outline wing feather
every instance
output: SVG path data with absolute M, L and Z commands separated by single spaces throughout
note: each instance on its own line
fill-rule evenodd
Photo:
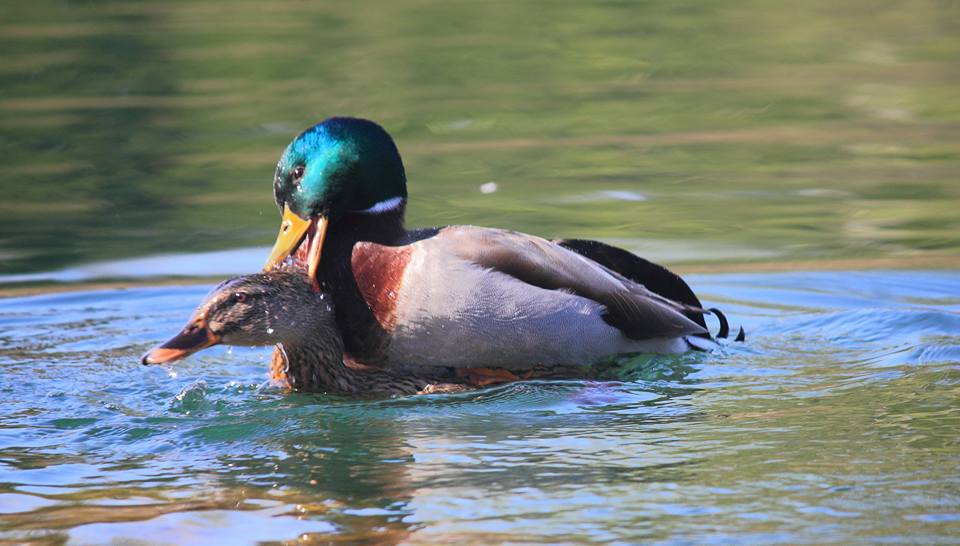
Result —
M 541 238 L 511 231 L 469 226 L 457 226 L 443 229 L 434 240 L 448 244 L 459 257 L 480 266 L 504 273 L 531 285 L 546 289 L 568 291 L 602 304 L 607 310 L 606 320 L 629 337 L 637 340 L 707 333 L 706 329 L 686 316 L 684 312 L 702 314 L 708 312 L 703 309 L 674 301 L 654 293 L 643 286 L 589 259 L 559 245 Z

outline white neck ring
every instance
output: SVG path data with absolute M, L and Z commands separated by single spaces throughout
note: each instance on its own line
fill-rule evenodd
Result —
M 405 198 L 397 196 L 377 203 L 367 209 L 361 210 L 356 212 L 367 214 L 379 214 L 397 209 L 403 202 Z

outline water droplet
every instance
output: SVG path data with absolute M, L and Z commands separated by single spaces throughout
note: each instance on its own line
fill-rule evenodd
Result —
M 272 328 L 267 328 L 267 330 L 266 330 L 268 334 L 272 334 L 274 333 L 274 329 Z

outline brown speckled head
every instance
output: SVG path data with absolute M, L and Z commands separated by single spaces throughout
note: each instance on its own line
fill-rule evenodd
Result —
M 309 340 L 311 345 L 323 345 L 331 352 L 341 353 L 342 342 L 336 326 L 331 300 L 327 295 L 313 291 L 307 277 L 301 272 L 273 271 L 234 278 L 222 283 L 212 290 L 194 312 L 186 327 L 176 336 L 148 352 L 142 359 L 143 365 L 174 362 L 204 348 L 219 344 L 243 346 L 265 346 L 279 343 L 297 345 Z

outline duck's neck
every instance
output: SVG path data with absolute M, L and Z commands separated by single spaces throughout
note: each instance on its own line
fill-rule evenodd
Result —
M 368 211 L 350 212 L 337 219 L 335 223 L 331 225 L 327 235 L 328 241 L 324 246 L 323 256 L 327 255 L 327 245 L 336 241 L 343 245 L 350 241 L 350 246 L 358 241 L 368 241 L 386 245 L 396 244 L 404 239 L 405 234 L 404 221 L 406 201 L 400 200 L 392 206 L 382 209 L 373 208 Z
M 349 213 L 339 218 L 330 226 L 323 248 L 318 277 L 324 289 L 332 295 L 335 306 L 336 319 L 342 333 L 347 354 L 363 362 L 377 362 L 389 338 L 377 321 L 358 289 L 351 265 L 353 249 L 358 242 L 366 241 L 389 246 L 403 244 L 407 236 L 403 224 L 405 203 L 401 202 L 393 208 L 375 212 L 361 212 Z

